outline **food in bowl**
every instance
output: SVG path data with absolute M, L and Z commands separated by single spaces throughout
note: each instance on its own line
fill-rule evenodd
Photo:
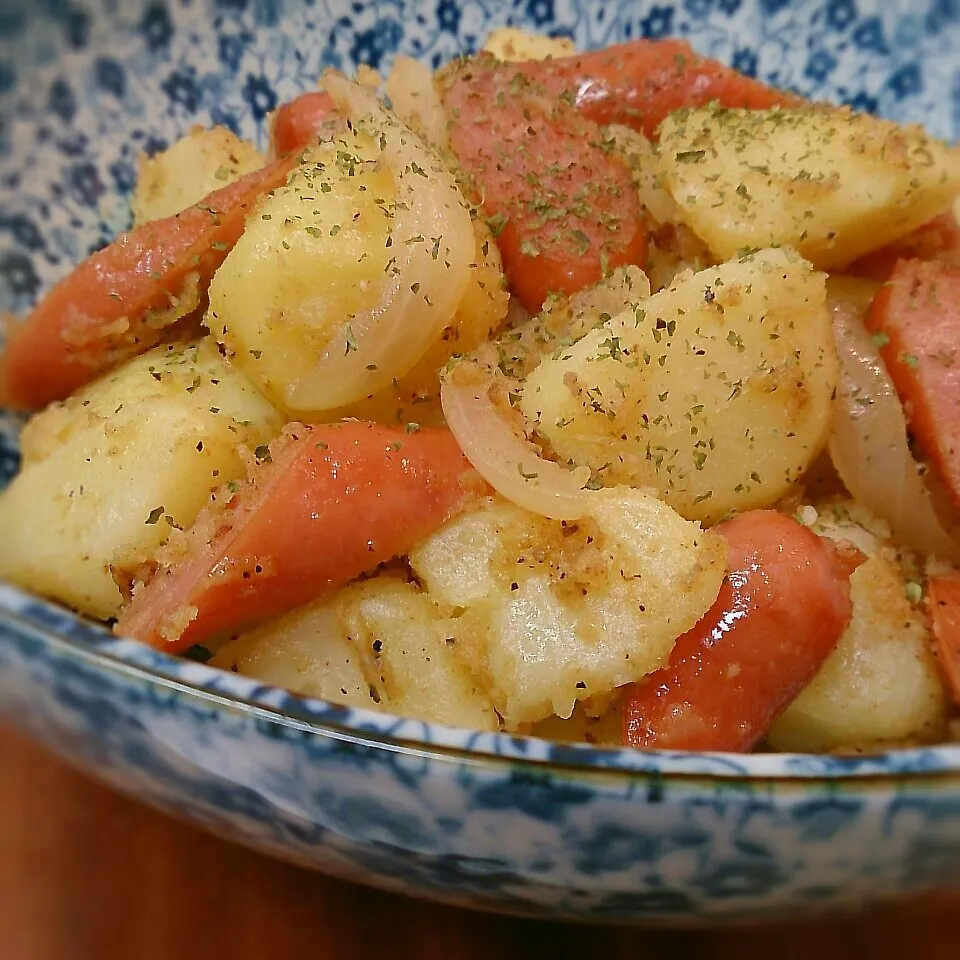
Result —
M 548 38 L 495 33 L 485 53 L 437 71 L 400 57 L 385 84 L 367 71 L 355 82 L 335 73 L 273 115 L 269 157 L 224 130 L 197 131 L 141 165 L 133 229 L 83 263 L 10 330 L 0 364 L 2 402 L 35 413 L 22 434 L 23 469 L 0 498 L 0 575 L 149 643 L 324 699 L 461 726 L 668 749 L 866 750 L 945 739 L 960 692 L 960 575 L 955 513 L 960 487 L 952 406 L 960 263 L 953 206 L 960 187 L 960 154 L 918 130 L 772 89 L 666 39 L 578 54 Z

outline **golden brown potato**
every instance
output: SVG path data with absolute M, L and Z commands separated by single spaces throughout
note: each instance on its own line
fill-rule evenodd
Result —
M 576 52 L 576 47 L 571 39 L 564 37 L 553 38 L 512 27 L 504 27 L 491 31 L 483 47 L 483 51 L 491 54 L 501 61 L 520 61 L 539 60 L 569 56 Z
M 448 627 L 457 652 L 477 673 L 509 730 L 555 715 L 569 717 L 577 701 L 604 695 L 622 684 L 638 680 L 664 663 L 677 637 L 695 624 L 718 595 L 726 559 L 722 539 L 684 520 L 663 503 L 637 490 L 615 489 L 588 493 L 589 514 L 576 523 L 547 520 L 498 498 L 453 519 L 410 553 L 410 563 L 431 598 L 452 616 Z
M 794 247 L 815 266 L 823 270 L 842 268 L 863 254 L 897 240 L 949 207 L 960 190 L 960 152 L 927 136 L 918 128 L 909 128 L 844 108 L 820 105 L 798 110 L 735 110 L 714 106 L 674 113 L 661 126 L 659 147 L 661 180 L 679 206 L 682 218 L 720 259 L 728 259 L 742 249 L 784 245 Z
M 362 669 L 361 658 L 334 611 L 327 604 L 315 604 L 300 609 L 243 635 L 222 647 L 210 661 L 211 665 L 250 676 L 269 684 L 279 686 L 303 695 L 375 710 L 378 706 L 371 696 L 371 687 Z
M 214 489 L 244 473 L 243 447 L 252 448 L 272 438 L 281 429 L 281 418 L 243 376 L 220 358 L 214 345 L 206 340 L 197 345 L 157 347 L 36 416 L 23 433 L 23 469 L 0 497 L 0 577 L 104 619 L 117 615 L 122 597 L 120 586 L 165 543 L 174 529 L 190 526 Z
M 137 184 L 132 201 L 135 224 L 171 216 L 198 202 L 210 193 L 263 166 L 264 156 L 254 147 L 223 127 L 203 128 L 197 127 L 164 151 L 150 158 L 140 157 Z
M 399 715 L 474 729 L 498 730 L 499 722 L 487 691 L 472 674 L 455 649 L 455 624 L 442 614 L 434 600 L 410 584 L 391 576 L 381 576 L 352 586 L 341 592 L 333 604 L 353 643 L 365 658 L 383 709 Z
M 341 590 L 334 598 L 312 604 L 244 635 L 223 647 L 210 662 L 304 694 L 350 705 L 380 709 L 406 717 L 476 729 L 498 729 L 500 724 L 489 697 L 454 651 L 450 621 L 440 611 L 436 603 L 410 583 L 385 573 Z
M 545 361 L 528 376 L 519 405 L 530 427 L 561 460 L 589 466 L 600 483 L 649 487 L 687 518 L 716 521 L 730 511 L 772 505 L 821 451 L 828 427 L 838 367 L 825 302 L 825 277 L 789 250 L 765 250 L 679 278 L 673 286 L 647 299 L 634 311 L 618 315 Z
M 286 186 L 264 199 L 210 285 L 209 327 L 241 368 L 279 407 L 298 419 L 318 420 L 390 387 L 411 372 L 451 325 L 469 287 L 477 239 L 456 182 L 427 145 L 389 113 L 367 90 L 332 76 L 325 81 L 340 109 L 353 125 L 307 151 Z
M 390 257 L 390 205 L 396 198 L 391 176 L 365 157 L 375 149 L 369 139 L 357 137 L 350 154 L 346 141 L 335 141 L 309 152 L 286 186 L 264 199 L 210 285 L 208 323 L 214 335 L 230 349 L 232 358 L 280 407 L 293 411 L 297 403 L 288 396 L 290 386 L 309 377 L 317 358 L 337 340 L 337 352 L 348 355 L 355 337 L 347 320 L 376 306 Z

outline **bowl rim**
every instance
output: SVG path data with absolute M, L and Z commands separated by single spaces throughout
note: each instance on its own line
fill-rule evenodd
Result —
M 355 707 L 349 707 L 296 693 L 206 664 L 158 651 L 136 640 L 116 636 L 104 626 L 85 619 L 57 605 L 0 580 L 0 648 L 14 638 L 41 644 L 42 653 L 83 659 L 89 667 L 159 685 L 172 692 L 292 730 L 339 739 L 359 746 L 428 757 L 441 755 L 465 762 L 497 763 L 578 774 L 605 774 L 626 777 L 760 781 L 765 782 L 846 781 L 865 786 L 871 782 L 920 778 L 960 780 L 960 743 L 886 750 L 880 753 L 851 756 L 791 753 L 742 754 L 695 751 L 640 750 L 578 743 L 565 744 L 536 737 L 498 732 L 482 732 Z

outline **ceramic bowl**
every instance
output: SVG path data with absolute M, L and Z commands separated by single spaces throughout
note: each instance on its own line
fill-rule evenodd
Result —
M 841 910 L 960 886 L 960 746 L 943 746 L 854 759 L 793 755 L 709 755 L 600 749 L 453 729 L 313 701 L 118 639 L 52 605 L 0 585 L 0 715 L 70 761 L 128 793 L 241 843 L 334 875 L 451 903 L 542 917 L 694 925 Z M 385 0 L 376 4 L 327 0 L 0 0 L 0 308 L 21 311 L 86 253 L 126 225 L 137 154 L 166 144 L 196 124 L 221 123 L 262 143 L 264 116 L 279 102 L 314 84 L 322 66 L 387 65 L 397 50 L 436 64 L 477 45 L 491 27 L 509 22 L 597 46 L 636 36 L 686 35 L 697 49 L 779 84 L 905 120 L 923 121 L 935 134 L 953 139 L 960 133 L 960 7 L 951 0 L 791 2 L 784 0 L 688 0 L 676 4 L 566 0 Z M 0 467 L 8 476 L 16 467 L 15 422 L 6 420 L 0 444 Z

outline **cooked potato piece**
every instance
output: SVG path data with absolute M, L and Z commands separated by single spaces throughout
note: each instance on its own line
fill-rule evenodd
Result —
M 409 373 L 450 326 L 469 286 L 477 238 L 454 179 L 424 142 L 389 115 L 374 97 L 353 84 L 327 79 L 331 95 L 340 96 L 355 125 L 335 138 L 308 150 L 286 186 L 265 199 L 211 283 L 208 324 L 242 369 L 283 409 L 301 419 L 315 420 L 388 388 Z
M 636 681 L 665 663 L 676 637 L 694 625 L 718 595 L 726 557 L 721 539 L 682 519 L 666 505 L 639 490 L 617 489 L 590 493 L 589 516 L 575 524 L 552 521 L 495 498 L 474 511 L 461 514 L 410 553 L 411 565 L 432 598 L 452 615 L 448 627 L 456 641 L 454 649 L 477 672 L 509 729 L 555 715 L 569 718 L 577 701 L 602 695 L 627 682 Z
M 907 128 L 844 108 L 820 106 L 799 110 L 738 111 L 715 106 L 672 114 L 662 123 L 659 148 L 662 180 L 681 209 L 681 216 L 721 260 L 733 257 L 739 249 L 791 245 L 820 269 L 840 269 L 860 256 L 900 238 L 949 207 L 960 190 L 960 152 L 925 135 L 918 127 Z
M 664 183 L 665 177 L 661 167 L 657 146 L 651 142 L 641 133 L 623 125 L 613 124 L 604 129 L 605 136 L 627 163 L 631 171 L 642 203 L 655 222 L 659 224 L 680 220 L 681 209 Z
M 365 658 L 383 709 L 403 716 L 482 730 L 498 729 L 499 722 L 489 696 L 454 650 L 456 634 L 452 623 L 429 597 L 410 584 L 391 576 L 381 576 L 344 589 L 332 603 L 353 642 Z
M 653 292 L 669 287 L 684 270 L 701 270 L 717 261 L 701 239 L 684 223 L 681 210 L 665 185 L 656 146 L 640 133 L 624 126 L 610 125 L 604 132 L 609 141 L 629 165 L 642 203 L 652 221 L 645 267 Z
M 489 53 L 503 61 L 518 61 L 541 60 L 569 56 L 576 53 L 576 47 L 571 39 L 563 37 L 553 38 L 511 27 L 502 27 L 491 32 L 483 47 L 483 52 Z
M 380 299 L 390 257 L 390 206 L 396 194 L 390 175 L 367 160 L 375 150 L 367 138 L 357 137 L 350 154 L 345 142 L 335 141 L 308 153 L 288 185 L 265 199 L 210 284 L 209 324 L 214 334 L 233 351 L 232 358 L 280 407 L 289 407 L 288 385 L 308 377 L 317 359 L 337 337 L 339 352 L 349 353 L 354 337 L 347 321 L 351 316 L 374 309 Z
M 168 538 L 172 529 L 190 525 L 215 488 L 244 473 L 241 445 L 256 446 L 278 433 L 282 423 L 274 410 L 239 372 L 225 364 L 211 343 L 156 348 L 36 416 L 23 433 L 23 469 L 0 497 L 0 576 L 99 618 L 115 617 L 121 603 L 120 587 Z
M 922 613 L 906 596 L 906 582 L 900 569 L 870 532 L 862 528 L 853 535 L 859 548 L 871 555 L 851 576 L 852 619 L 836 648 L 815 677 L 770 730 L 768 741 L 774 749 L 809 752 L 876 749 L 911 742 L 930 742 L 944 737 L 946 717 L 946 698 L 929 645 L 928 631 Z M 837 515 L 825 511 L 813 529 L 834 539 L 851 539 L 852 522 L 832 519 Z
M 263 166 L 265 158 L 253 146 L 223 127 L 203 128 L 197 127 L 166 150 L 150 158 L 140 157 L 137 185 L 132 201 L 135 224 L 171 216 L 198 202 L 210 193 Z
M 384 710 L 406 717 L 482 730 L 498 730 L 499 721 L 489 697 L 453 650 L 454 638 L 449 622 L 432 599 L 412 584 L 386 573 L 344 588 L 335 597 L 315 603 L 247 633 L 224 646 L 211 661 L 214 666 L 229 669 L 308 695 L 344 704 Z
M 304 695 L 353 706 L 376 709 L 378 705 L 371 696 L 371 687 L 363 671 L 360 657 L 335 612 L 325 602 L 301 608 L 275 621 L 244 634 L 222 647 L 210 661 L 211 665 L 241 673 Z
M 825 278 L 789 250 L 765 250 L 678 279 L 673 286 L 649 298 L 635 311 L 619 315 L 543 362 L 528 376 L 519 405 L 529 424 L 560 459 L 589 465 L 602 483 L 651 487 L 686 518 L 715 521 L 729 512 L 773 504 L 803 472 L 823 446 L 838 372 L 825 299 Z

